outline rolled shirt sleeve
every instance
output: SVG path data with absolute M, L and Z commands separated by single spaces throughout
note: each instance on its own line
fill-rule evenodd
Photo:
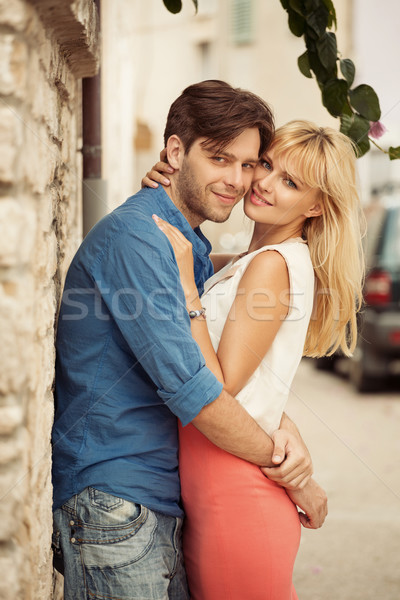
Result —
M 168 408 L 178 417 L 184 425 L 190 422 L 204 406 L 216 399 L 222 391 L 222 385 L 205 365 L 204 357 L 191 334 L 190 321 L 186 307 L 185 297 L 180 283 L 179 272 L 171 245 L 162 232 L 153 223 L 145 223 L 142 228 L 118 229 L 118 240 L 113 239 L 104 249 L 102 256 L 92 267 L 92 276 L 101 296 L 132 353 L 156 386 L 158 395 Z

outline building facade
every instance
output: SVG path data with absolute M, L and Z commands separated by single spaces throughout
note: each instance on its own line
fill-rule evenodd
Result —
M 0 0 L 0 371 L 0 600 L 46 600 L 53 597 L 53 583 L 51 544 L 51 468 L 50 435 L 54 411 L 53 389 L 55 320 L 60 291 L 67 267 L 81 240 L 81 203 L 82 175 L 80 146 L 81 142 L 81 78 L 95 75 L 99 65 L 98 34 L 98 16 L 93 0 Z

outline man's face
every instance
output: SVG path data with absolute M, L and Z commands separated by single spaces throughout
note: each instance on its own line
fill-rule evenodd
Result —
M 260 143 L 259 129 L 253 128 L 246 130 L 222 151 L 217 152 L 211 148 L 201 147 L 204 137 L 196 140 L 183 160 L 176 182 L 176 201 L 177 205 L 193 227 L 206 220 L 210 220 L 214 222 L 223 222 L 227 220 L 233 208 L 245 194 L 251 184 L 255 167 L 258 163 L 258 155 Z

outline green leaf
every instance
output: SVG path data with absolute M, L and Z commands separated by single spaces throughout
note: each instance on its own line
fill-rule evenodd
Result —
M 389 156 L 390 160 L 400 159 L 400 146 L 395 148 L 393 147 L 389 147 Z
M 327 82 L 324 86 L 322 92 L 322 100 L 324 105 L 332 116 L 337 117 L 342 114 L 344 105 L 347 102 L 348 86 L 346 81 L 342 79 L 336 79 Z
M 299 69 L 304 76 L 308 78 L 312 78 L 312 74 L 310 70 L 310 66 L 308 56 L 308 52 L 306 51 L 299 57 L 298 58 L 298 65 Z
M 357 158 L 361 157 L 369 151 L 370 147 L 370 142 L 368 138 L 366 139 L 361 141 L 357 143 Z
M 307 24 L 315 34 L 317 39 L 321 38 L 325 31 L 327 27 L 329 18 L 329 13 L 325 6 L 321 4 L 319 7 L 306 17 Z
M 349 100 L 347 100 L 342 109 L 342 115 L 344 115 L 352 117 L 354 113 L 348 101 Z
M 324 4 L 328 10 L 329 12 L 328 28 L 330 29 L 332 28 L 332 24 L 334 24 L 336 30 L 337 28 L 337 21 L 335 8 L 333 4 L 332 0 L 323 0 Z
M 306 13 L 310 13 L 316 9 L 317 9 L 320 3 L 320 0 L 301 0 L 303 1 Z
M 163 0 L 164 4 L 168 11 L 174 14 L 176 14 L 180 12 L 182 8 L 182 0 Z
M 368 151 L 370 147 L 370 143 L 368 137 L 369 130 L 370 124 L 368 120 L 358 115 L 354 115 L 353 122 L 348 131 L 347 134 L 357 145 L 357 153 L 358 157 L 362 156 Z
M 343 59 L 341 60 L 340 61 L 340 66 L 341 72 L 343 76 L 346 80 L 350 87 L 352 85 L 354 80 L 355 74 L 355 66 L 353 62 L 349 59 Z
M 289 8 L 289 0 L 280 0 L 282 7 L 286 10 L 290 9 Z
M 318 53 L 319 58 L 323 66 L 329 71 L 335 69 L 337 57 L 337 45 L 335 33 L 325 32 L 321 38 L 317 41 L 316 45 Z
M 290 8 L 301 16 L 303 16 L 304 13 L 303 4 L 301 0 L 289 0 L 289 2 Z
M 362 116 L 371 121 L 377 121 L 380 119 L 381 113 L 378 97 L 372 87 L 363 83 L 354 89 L 349 91 L 350 101 L 355 110 Z
M 305 21 L 303 17 L 297 13 L 289 9 L 289 22 L 288 20 L 290 30 L 295 36 L 300 37 L 304 34 L 305 26 Z
M 195 7 L 195 11 L 197 15 L 198 9 L 198 0 L 192 0 Z
M 340 130 L 343 134 L 348 135 L 348 133 L 353 123 L 354 118 L 351 116 L 344 114 L 342 114 L 340 118 Z
M 308 57 L 311 70 L 315 73 L 319 86 L 325 84 L 331 77 L 328 71 L 322 65 L 316 52 L 314 52 L 308 49 Z

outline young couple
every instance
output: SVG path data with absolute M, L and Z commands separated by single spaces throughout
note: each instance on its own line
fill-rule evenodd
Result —
M 293 122 L 274 132 L 269 107 L 255 95 L 218 81 L 207 81 L 188 87 L 171 106 L 164 134 L 170 185 L 144 188 L 96 225 L 82 243 L 67 273 L 57 332 L 56 412 L 53 436 L 54 527 L 53 546 L 56 562 L 65 573 L 65 600 L 107 599 L 282 600 L 297 598 L 292 583 L 292 569 L 299 543 L 300 523 L 313 529 L 321 526 L 327 513 L 325 493 L 312 478 L 310 456 L 293 422 L 282 412 L 301 355 L 318 356 L 339 347 L 347 354 L 354 348 L 362 269 L 353 147 L 344 135 L 303 122 Z M 238 257 L 209 257 L 211 246 L 198 228 L 205 219 L 223 223 L 243 195 L 245 213 L 256 223 L 248 251 Z M 190 590 L 187 586 L 181 544 L 183 508 L 185 512 L 184 555 Z M 149 176 L 161 182 L 165 176 L 154 171 Z M 179 475 L 178 470 L 178 418 L 179 422 Z

